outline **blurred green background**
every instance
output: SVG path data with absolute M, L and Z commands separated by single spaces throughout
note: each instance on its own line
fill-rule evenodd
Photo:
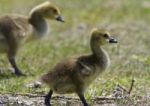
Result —
M 132 93 L 141 96 L 147 96 L 150 92 L 150 34 L 149 36 L 150 30 L 150 0 L 90 0 L 51 0 L 51 2 L 59 7 L 63 16 L 65 17 L 65 23 L 61 23 L 54 21 L 49 21 L 51 29 L 50 35 L 40 41 L 32 42 L 25 44 L 22 48 L 18 53 L 17 60 L 18 65 L 22 70 L 22 71 L 28 75 L 28 77 L 18 78 L 11 74 L 10 70 L 10 66 L 5 55 L 1 55 L 0 60 L 0 66 L 3 70 L 0 75 L 0 93 L 9 93 L 7 92 L 15 93 L 19 92 L 26 93 L 45 93 L 49 89 L 45 87 L 38 89 L 31 89 L 25 87 L 26 84 L 31 83 L 36 80 L 44 73 L 50 70 L 54 65 L 65 57 L 82 55 L 90 52 L 89 42 L 91 29 L 95 27 L 104 28 L 108 30 L 114 37 L 118 39 L 119 43 L 116 45 L 108 45 L 104 46 L 105 50 L 107 51 L 110 56 L 111 60 L 111 64 L 110 68 L 101 75 L 99 77 L 90 87 L 87 91 L 86 96 L 90 98 L 90 97 L 110 95 L 118 83 L 128 88 L 133 77 L 136 81 Z M 17 14 L 28 15 L 31 9 L 35 6 L 47 0 L 0 0 L 0 15 L 11 14 Z

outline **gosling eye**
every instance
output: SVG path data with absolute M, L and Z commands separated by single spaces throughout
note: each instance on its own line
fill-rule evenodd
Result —
M 109 37 L 108 34 L 104 34 L 104 38 L 108 38 Z
M 57 13 L 57 10 L 55 9 L 52 10 L 53 13 Z

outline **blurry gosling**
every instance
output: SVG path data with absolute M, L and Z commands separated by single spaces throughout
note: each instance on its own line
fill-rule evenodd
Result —
M 18 50 L 22 43 L 29 41 L 33 41 L 34 40 L 39 39 L 48 34 L 48 30 L 49 30 L 48 24 L 46 20 L 55 20 L 59 21 L 64 22 L 64 21 L 60 14 L 60 10 L 55 6 L 48 1 L 49 2 L 45 2 L 37 6 L 31 10 L 29 17 L 22 16 L 16 15 L 9 15 L 0 17 L 0 53 L 6 53 L 8 57 L 8 59 L 10 63 L 14 69 L 15 73 L 17 76 L 21 76 L 24 75 L 17 66 L 16 64 L 15 57 Z
M 76 58 L 69 58 L 65 59 L 59 63 L 46 74 L 41 77 L 42 82 L 47 84 L 48 86 L 49 84 L 50 89 L 49 93 L 46 95 L 45 100 L 45 105 L 47 106 L 51 106 L 50 102 L 53 92 L 53 91 L 59 94 L 73 93 L 77 93 L 84 106 L 89 106 L 84 96 L 84 92 L 87 88 L 99 75 L 101 73 L 108 67 L 110 62 L 109 58 L 107 54 L 103 49 L 102 46 L 108 43 L 117 43 L 117 40 L 116 40 L 110 36 L 110 35 L 106 30 L 98 29 L 93 29 L 91 36 L 90 45 L 92 53 L 88 55 L 84 55 Z

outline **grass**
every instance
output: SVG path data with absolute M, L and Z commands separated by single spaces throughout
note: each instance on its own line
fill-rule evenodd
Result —
M 77 0 L 73 1 L 63 0 L 51 0 L 61 8 L 62 13 L 65 17 L 66 23 L 64 24 L 52 21 L 50 22 L 51 30 L 50 36 L 48 36 L 44 39 L 40 41 L 25 44 L 19 52 L 17 58 L 17 63 L 24 73 L 28 74 L 28 77 L 18 78 L 10 74 L 9 68 L 10 66 L 5 55 L 1 55 L 0 62 L 0 67 L 4 68 L 5 72 L 0 75 L 0 91 L 3 93 L 11 92 L 14 93 L 18 92 L 27 93 L 32 93 L 45 92 L 49 89 L 47 88 L 36 89 L 38 90 L 26 88 L 25 85 L 37 79 L 44 73 L 48 71 L 59 61 L 65 57 L 84 54 L 90 52 L 89 45 L 89 36 L 90 30 L 94 27 L 100 27 L 108 29 L 120 42 L 115 46 L 108 45 L 105 47 L 109 54 L 111 59 L 111 64 L 110 68 L 99 77 L 90 87 L 87 91 L 86 96 L 90 98 L 93 97 L 103 95 L 107 95 L 111 94 L 113 90 L 118 83 L 128 88 L 130 85 L 131 78 L 134 77 L 136 81 L 132 93 L 136 95 L 145 96 L 150 93 L 150 57 L 149 41 L 150 39 L 149 34 L 150 28 L 149 29 L 150 20 L 149 22 L 150 13 L 150 4 L 149 0 L 113 0 L 115 1 L 107 0 L 95 0 L 87 2 L 87 0 Z M 30 1 L 22 0 L 1 0 L 0 7 L 0 11 L 2 15 L 12 13 L 17 13 L 21 14 L 28 15 L 30 9 L 34 6 L 44 1 L 42 0 L 34 0 Z M 102 94 L 102 89 L 104 91 Z

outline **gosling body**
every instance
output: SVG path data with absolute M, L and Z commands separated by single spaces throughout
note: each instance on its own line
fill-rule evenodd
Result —
M 84 106 L 88 106 L 88 105 L 84 96 L 84 92 L 93 81 L 109 66 L 110 62 L 109 57 L 106 52 L 105 52 L 101 46 L 109 42 L 110 43 L 117 43 L 117 41 L 115 39 L 111 38 L 109 34 L 107 32 L 100 29 L 96 29 L 92 31 L 92 32 L 90 44 L 92 53 L 88 55 L 82 56 L 80 56 L 76 58 L 71 58 L 65 59 L 59 63 L 51 70 L 46 74 L 42 76 L 42 81 L 48 85 L 49 85 L 50 89 L 49 94 L 46 95 L 45 102 L 46 106 L 51 106 L 49 100 L 50 99 L 53 92 L 53 91 L 60 94 L 73 93 L 77 93 L 81 100 L 84 105 Z
M 53 5 L 49 2 L 45 2 L 41 4 L 32 9 L 29 16 L 28 17 L 19 15 L 11 15 L 1 16 L 0 19 L 0 53 L 6 53 L 8 57 L 10 63 L 14 69 L 15 73 L 17 76 L 21 76 L 24 75 L 18 67 L 16 63 L 15 58 L 19 48 L 20 48 L 22 44 L 29 41 L 33 41 L 39 39 L 48 34 L 49 28 L 47 22 L 47 20 L 55 20 L 63 22 L 64 21 L 61 17 L 61 15 L 59 9 L 55 6 Z

